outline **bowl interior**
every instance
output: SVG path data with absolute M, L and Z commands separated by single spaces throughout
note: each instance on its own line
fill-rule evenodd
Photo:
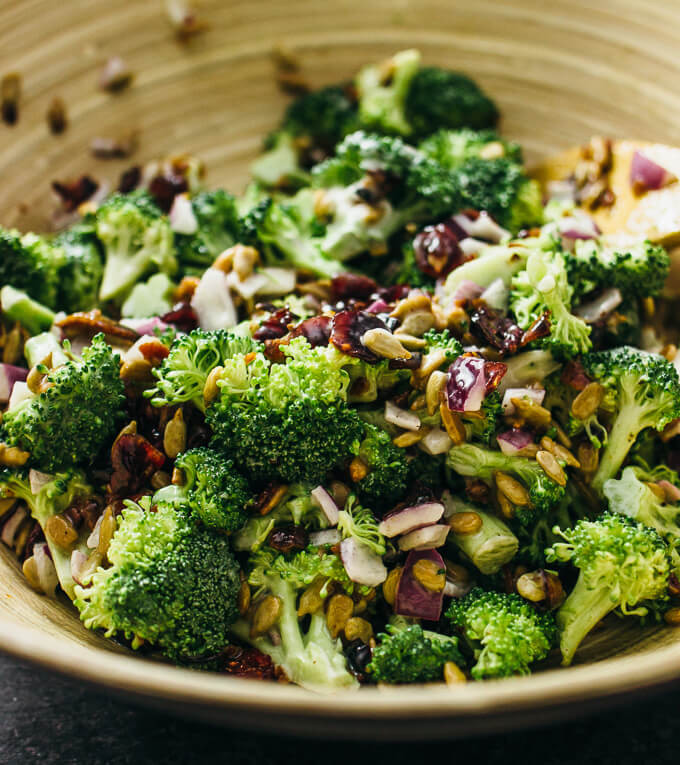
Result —
M 22 75 L 19 122 L 13 128 L 0 124 L 0 222 L 26 230 L 50 230 L 55 205 L 49 182 L 74 178 L 84 173 L 115 186 L 122 169 L 179 151 L 191 153 L 206 161 L 208 184 L 238 191 L 247 179 L 247 168 L 263 137 L 275 124 L 287 100 L 275 83 L 271 52 L 280 43 L 299 54 L 303 74 L 313 86 L 347 79 L 361 64 L 406 47 L 419 47 L 427 63 L 457 68 L 474 76 L 498 102 L 503 114 L 502 131 L 523 143 L 529 163 L 596 134 L 679 143 L 680 108 L 677 9 L 663 0 L 606 0 L 594 6 L 586 0 L 557 0 L 547 5 L 537 0 L 422 0 L 376 0 L 369 4 L 353 0 L 319 3 L 309 0 L 202 1 L 198 11 L 209 27 L 189 43 L 178 43 L 160 2 L 77 0 L 65 4 L 39 0 L 5 0 L 0 6 L 0 76 L 14 70 Z M 98 680 L 153 698 L 174 694 L 197 705 L 234 709 L 235 703 L 260 705 L 265 694 L 230 678 L 207 678 L 127 658 L 125 650 L 82 628 L 71 608 L 30 592 L 10 551 L 0 549 L 0 648 L 28 655 L 45 664 L 97 680 L 96 661 L 107 665 Z M 635 663 L 621 659 L 593 668 L 571 670 L 505 684 L 527 709 L 548 698 L 560 703 L 579 697 L 618 692 L 680 674 L 680 646 L 674 631 L 615 621 L 592 636 L 578 661 L 584 664 L 641 652 Z M 482 714 L 502 708 L 507 691 L 495 684 L 434 696 L 411 690 L 376 695 L 361 704 L 369 715 L 407 710 L 415 714 Z M 140 148 L 132 159 L 103 161 L 90 156 L 89 143 L 95 137 L 117 137 L 132 129 L 139 130 Z M 122 56 L 135 74 L 133 86 L 116 96 L 97 89 L 99 67 L 112 55 Z M 70 126 L 60 137 L 49 134 L 45 114 L 55 96 L 64 100 Z M 344 702 L 335 698 L 299 707 L 307 715 L 341 715 Z M 307 694 L 269 686 L 266 697 L 294 705 Z

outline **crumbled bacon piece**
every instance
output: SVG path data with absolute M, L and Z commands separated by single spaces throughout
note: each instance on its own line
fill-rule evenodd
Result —
M 578 391 L 583 390 L 591 381 L 586 374 L 584 369 L 580 361 L 569 361 L 565 366 L 561 374 L 561 381 L 566 385 Z
M 59 197 L 64 208 L 68 212 L 74 212 L 83 203 L 90 199 L 95 193 L 99 187 L 99 184 L 89 176 L 84 175 L 75 180 L 66 182 L 52 181 L 52 188 Z
M 131 345 L 140 337 L 136 331 L 105 316 L 96 308 L 89 312 L 77 312 L 69 315 L 55 323 L 63 332 L 66 337 L 71 339 L 76 337 L 91 338 L 102 332 L 108 340 L 113 340 L 119 345 Z
M 223 663 L 222 667 L 224 672 L 240 677 L 267 680 L 277 679 L 278 673 L 270 657 L 255 648 L 247 648 L 233 645 L 227 647 L 222 654 Z
M 128 496 L 140 490 L 147 482 L 153 473 L 160 469 L 165 463 L 165 455 L 159 450 L 153 447 L 147 439 L 137 433 L 124 433 L 114 443 L 111 453 L 111 461 L 113 469 L 109 485 L 110 493 L 115 496 Z

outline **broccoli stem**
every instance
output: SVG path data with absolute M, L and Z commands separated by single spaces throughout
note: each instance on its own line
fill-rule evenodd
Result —
M 644 413 L 622 392 L 621 408 L 609 434 L 604 452 L 601 456 L 598 468 L 592 482 L 593 489 L 601 496 L 603 493 L 604 485 L 607 480 L 616 476 L 639 433 L 646 426 L 641 424 L 644 420 Z
M 557 624 L 560 631 L 560 649 L 563 657 L 562 664 L 566 666 L 570 665 L 574 655 L 580 644 L 587 634 L 609 613 L 616 608 L 617 603 L 612 599 L 610 590 L 606 586 L 590 588 L 581 575 L 571 593 L 559 610 L 556 615 Z
M 47 307 L 30 298 L 26 293 L 17 290 L 9 285 L 5 285 L 0 291 L 0 302 L 4 316 L 14 322 L 18 322 L 23 326 L 33 335 L 49 330 L 54 320 L 55 314 Z
M 482 519 L 482 527 L 474 534 L 457 534 L 452 531 L 448 538 L 475 566 L 482 573 L 488 575 L 496 573 L 515 556 L 519 547 L 519 540 L 502 520 L 471 505 L 464 503 L 457 503 L 456 509 L 449 520 L 456 514 L 467 512 L 474 512 Z

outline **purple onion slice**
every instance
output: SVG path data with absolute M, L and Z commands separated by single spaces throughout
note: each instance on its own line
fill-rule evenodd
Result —
M 414 550 L 409 553 L 398 585 L 394 609 L 396 614 L 423 619 L 429 621 L 438 621 L 441 615 L 444 592 L 432 592 L 421 585 L 414 576 L 413 569 L 416 563 L 421 560 L 428 560 L 434 562 L 440 571 L 445 572 L 445 566 L 442 556 L 435 550 L 430 549 L 426 550 Z

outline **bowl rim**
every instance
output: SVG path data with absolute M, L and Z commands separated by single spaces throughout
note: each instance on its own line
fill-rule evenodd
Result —
M 441 684 L 425 686 L 398 686 L 362 688 L 360 692 L 315 693 L 289 684 L 261 682 L 180 668 L 145 658 L 74 642 L 6 618 L 0 618 L 0 651 L 61 675 L 145 699 L 188 703 L 215 709 L 265 712 L 325 719 L 330 715 L 340 718 L 369 717 L 374 720 L 463 718 L 487 716 L 511 711 L 513 715 L 539 707 L 544 710 L 620 696 L 627 693 L 648 691 L 680 678 L 680 643 L 635 654 L 606 659 L 592 664 L 552 669 L 534 675 L 480 683 L 468 683 L 452 687 Z

